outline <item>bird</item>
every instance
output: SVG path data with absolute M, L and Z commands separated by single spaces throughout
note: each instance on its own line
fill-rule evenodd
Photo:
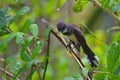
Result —
M 98 58 L 97 57 L 87 44 L 87 43 L 81 29 L 74 24 L 70 23 L 66 23 L 62 21 L 58 21 L 60 22 L 57 22 L 56 26 L 58 31 L 59 32 L 68 37 L 68 38 L 70 42 L 69 42 L 71 45 L 71 42 L 80 53 L 80 47 L 82 47 L 83 51 L 85 54 L 89 63 L 91 66 L 92 67 L 97 67 L 98 65 Z

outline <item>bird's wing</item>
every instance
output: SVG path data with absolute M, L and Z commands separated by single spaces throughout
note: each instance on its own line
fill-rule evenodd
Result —
M 73 30 L 73 33 L 78 41 L 82 47 L 83 50 L 86 55 L 88 60 L 92 67 L 96 67 L 98 64 L 97 58 L 96 57 L 92 50 L 91 50 L 87 44 L 85 39 L 80 28 L 79 28 L 75 25 L 74 24 L 70 26 Z

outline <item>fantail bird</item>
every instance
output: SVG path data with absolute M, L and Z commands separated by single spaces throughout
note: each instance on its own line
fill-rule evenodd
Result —
M 80 51 L 80 46 L 81 46 L 84 52 L 87 57 L 89 64 L 90 62 L 91 67 L 97 67 L 98 63 L 97 55 L 96 57 L 95 55 L 92 50 L 91 50 L 87 44 L 85 39 L 80 28 L 79 28 L 74 24 L 67 24 L 61 21 L 59 21 L 56 25 L 57 28 L 59 32 L 60 32 L 64 35 L 68 36 L 68 40 L 69 39 L 72 44 L 73 42 L 73 44 L 78 51 Z

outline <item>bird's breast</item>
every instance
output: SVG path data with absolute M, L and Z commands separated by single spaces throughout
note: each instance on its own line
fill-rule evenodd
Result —
M 78 41 L 74 35 L 72 34 L 68 36 L 70 40 L 76 43 L 77 41 L 78 43 Z

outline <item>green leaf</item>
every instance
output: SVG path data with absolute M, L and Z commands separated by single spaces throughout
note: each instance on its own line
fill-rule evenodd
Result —
M 5 45 L 0 46 L 0 49 L 1 55 L 7 52 L 8 47 L 7 44 Z
M 36 20 L 33 19 L 28 19 L 25 23 L 22 30 L 25 34 L 29 29 L 30 25 Z
M 74 78 L 70 77 L 66 77 L 62 80 L 76 80 Z
M 120 71 L 120 65 L 118 66 L 117 66 L 114 72 L 115 75 L 118 75 Z
M 88 69 L 86 68 L 84 68 L 83 67 L 82 72 L 85 78 L 86 77 L 88 76 Z
M 110 80 L 108 78 L 110 75 L 109 76 L 107 75 L 106 75 L 104 80 Z
M 25 69 L 27 69 L 31 67 L 34 62 L 34 60 L 30 60 L 32 61 L 28 61 L 24 66 Z
M 115 2 L 117 1 L 115 0 L 109 0 L 110 2 L 109 1 L 109 6 L 112 6 L 114 3 Z
M 5 14 L 12 8 L 9 7 L 3 7 L 5 8 L 1 8 L 1 11 Z
M 120 3 L 116 4 L 112 9 L 112 12 L 115 12 L 120 10 Z
M 8 67 L 10 67 L 7 69 L 10 69 L 13 73 L 13 74 L 17 72 L 15 71 L 18 71 L 22 66 L 22 61 L 17 59 L 14 60 L 14 61 L 10 63 Z
M 22 57 L 20 58 L 26 61 L 32 60 L 31 59 L 31 55 L 30 57 L 29 53 L 26 52 L 27 47 L 29 46 L 33 39 L 33 36 L 28 37 L 25 41 L 25 43 L 22 48 L 20 56 Z
M 83 10 L 83 8 L 88 2 L 88 0 L 77 0 L 73 7 L 73 10 L 76 14 L 77 13 Z
M 25 7 L 22 7 L 20 11 L 17 12 L 16 16 L 19 16 L 23 15 L 29 11 L 31 9 L 27 6 L 23 6 Z
M 1 29 L 0 30 L 0 36 L 2 36 L 8 34 L 9 32 L 5 30 Z
M 111 9 L 112 8 L 115 1 L 116 0 L 104 0 L 103 6 L 102 4 L 103 9 L 108 9 L 106 8 Z
M 82 11 L 83 7 L 82 3 L 81 5 L 81 0 L 76 0 L 78 1 L 74 4 L 73 9 L 73 11 L 77 13 L 81 11 Z
M 57 8 L 59 8 L 64 4 L 66 0 L 57 0 Z
M 0 42 L 0 46 L 2 46 L 7 43 L 16 36 L 17 32 L 14 32 L 10 34 L 4 39 Z
M 30 73 L 26 79 L 27 80 L 31 80 L 32 76 L 36 70 L 35 67 Z
M 109 2 L 109 0 L 105 0 L 102 6 L 104 10 L 105 9 L 108 8 Z
M 22 64 L 21 60 L 18 60 L 16 55 L 11 55 L 13 56 L 10 56 L 5 59 L 6 67 L 4 68 L 9 69 L 10 69 L 11 72 L 13 72 L 13 74 L 18 70 L 19 70 Z
M 16 59 L 16 56 L 10 56 L 5 59 L 5 63 L 8 64 Z
M 23 15 L 29 11 L 31 9 L 27 6 L 22 7 L 18 12 L 17 12 L 15 16 L 11 16 L 9 20 L 10 20 L 9 25 L 12 23 L 14 22 L 12 21 L 14 21 L 19 17 Z
M 53 27 L 49 26 L 45 29 L 44 34 L 44 38 L 47 38 L 52 28 Z
M 73 80 L 83 80 L 82 75 L 81 77 L 80 73 L 76 73 L 71 76 L 75 79 Z
M 105 73 L 97 73 L 94 75 L 94 79 L 96 80 L 100 79 L 98 80 L 107 80 L 105 79 L 108 75 Z
M 30 31 L 34 37 L 37 37 L 38 35 L 38 28 L 37 24 L 31 24 L 30 27 Z
M 32 59 L 30 55 L 25 51 L 22 51 L 20 54 L 21 59 L 25 61 L 30 61 Z
M 21 73 L 27 69 L 29 69 L 32 65 L 34 62 L 33 60 L 30 61 L 24 64 L 26 65 L 22 66 L 22 69 L 21 67 L 15 75 L 14 80 L 16 80 L 16 79 Z
M 0 9 L 0 28 L 2 28 L 6 26 L 7 24 L 7 20 L 5 15 L 3 11 Z
M 35 56 L 39 56 L 38 55 L 41 51 L 41 50 L 43 43 L 42 41 L 38 41 L 37 40 L 36 45 L 32 52 L 32 57 L 34 58 Z
M 16 74 L 15 73 L 14 80 L 16 80 L 16 78 L 26 69 L 23 67 L 21 68 L 20 68 Z
M 120 34 L 117 41 L 120 45 Z
M 117 32 L 115 32 L 113 37 L 112 35 L 112 42 L 116 42 L 116 41 L 120 42 L 119 39 L 120 35 L 120 31 Z
M 24 0 L 16 0 L 16 2 L 20 3 L 24 3 L 26 1 Z
M 15 16 L 7 16 L 8 25 L 9 25 L 16 19 Z
M 23 44 L 24 42 L 23 38 L 23 34 L 24 33 L 18 32 L 16 36 L 16 43 L 19 44 Z
M 118 63 L 120 52 L 120 44 L 118 42 L 114 42 L 108 47 L 107 54 L 107 68 L 109 72 L 113 72 L 115 68 L 117 61 Z
M 33 36 L 29 36 L 31 37 L 26 38 L 25 43 L 22 48 L 22 51 L 25 51 L 28 46 L 29 46 L 33 39 Z

